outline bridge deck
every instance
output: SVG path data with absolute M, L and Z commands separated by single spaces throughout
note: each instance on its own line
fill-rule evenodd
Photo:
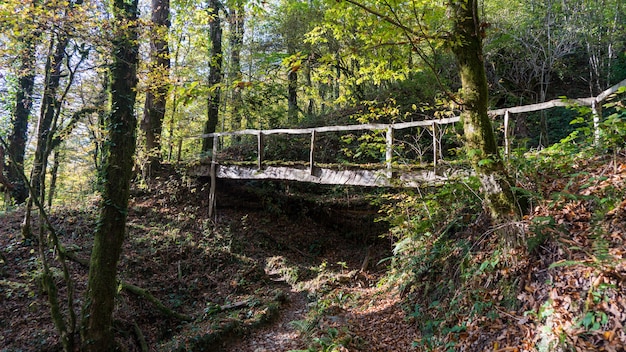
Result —
M 380 168 L 365 169 L 343 168 L 339 165 L 325 166 L 316 166 L 312 169 L 306 165 L 272 166 L 268 165 L 261 168 L 251 165 L 229 165 L 215 164 L 215 174 L 216 178 L 251 180 L 285 180 L 323 184 L 380 187 L 415 187 L 440 184 L 448 180 L 467 176 L 471 174 L 470 169 L 457 166 L 439 165 L 435 168 L 431 167 L 392 169 L 391 174 L 382 164 Z M 189 168 L 188 172 L 192 176 L 210 176 L 211 168 L 210 163 L 201 163 Z

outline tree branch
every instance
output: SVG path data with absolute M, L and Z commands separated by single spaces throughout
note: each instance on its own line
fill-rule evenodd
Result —
M 395 26 L 407 32 L 416 36 L 419 36 L 419 33 L 418 33 L 409 27 L 404 25 L 395 19 L 366 6 L 356 1 L 352 0 L 345 0 L 345 1 L 358 7 L 364 10 L 369 13 L 374 15 Z
M 100 111 L 100 109 L 96 107 L 87 107 L 75 112 L 70 119 L 63 129 L 52 139 L 51 143 L 50 150 L 54 150 L 66 139 L 82 116 L 96 112 Z

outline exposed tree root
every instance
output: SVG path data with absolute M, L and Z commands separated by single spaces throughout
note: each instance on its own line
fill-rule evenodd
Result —
M 140 345 L 141 349 L 142 352 L 148 352 L 149 350 L 148 346 L 142 331 L 141 329 L 135 321 L 133 324 L 134 331 Z
M 193 319 L 191 316 L 185 315 L 174 311 L 167 307 L 159 300 L 147 291 L 139 287 L 122 281 L 121 284 L 122 289 L 126 290 L 136 295 L 146 299 L 153 304 L 154 304 L 157 309 L 166 316 L 173 317 L 180 320 L 187 321 L 192 321 Z

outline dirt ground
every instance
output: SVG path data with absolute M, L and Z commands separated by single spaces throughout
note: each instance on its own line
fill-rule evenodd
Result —
M 417 295 L 411 298 L 386 279 L 393 246 L 384 224 L 376 221 L 377 213 L 362 192 L 349 188 L 329 187 L 322 190 L 310 186 L 275 183 L 218 183 L 217 208 L 214 218 L 207 218 L 208 185 L 168 172 L 158 176 L 148 187 L 134 187 L 129 210 L 128 235 L 119 265 L 120 289 L 115 313 L 114 331 L 120 351 L 225 351 L 240 352 L 289 351 L 422 351 L 431 341 L 418 333 L 417 304 L 428 304 Z M 455 239 L 473 239 L 471 263 L 480 269 L 451 298 L 461 297 L 451 308 L 449 331 L 435 335 L 438 350 L 479 351 L 622 351 L 626 349 L 626 200 L 620 202 L 626 193 L 626 154 L 614 159 L 598 157 L 572 166 L 567 175 L 550 175 L 539 172 L 531 185 L 521 185 L 541 193 L 544 201 L 535 203 L 531 213 L 513 225 L 523 229 L 528 242 L 510 248 L 505 262 L 494 261 L 493 253 L 500 253 L 494 232 L 477 223 L 468 225 Z M 49 312 L 48 297 L 41 284 L 42 272 L 37 241 L 24 241 L 19 232 L 24 210 L 18 207 L 0 215 L 0 352 L 62 350 Z M 71 259 L 67 261 L 75 299 L 68 303 L 68 288 L 55 250 L 44 251 L 59 292 L 60 304 L 69 326 L 78 326 L 88 272 L 87 266 L 97 215 L 97 199 L 53 206 L 50 219 Z M 437 308 L 432 301 L 419 312 L 421 318 L 437 324 Z M 163 304 L 159 307 L 131 287 L 142 288 Z M 490 314 L 463 313 L 488 305 Z M 607 210 L 602 208 L 607 200 L 618 201 Z M 70 310 L 74 311 L 78 320 L 72 324 Z M 34 233 L 38 234 L 37 217 L 33 220 Z M 497 282 L 513 282 L 508 287 Z M 512 296 L 514 302 L 503 302 Z
M 380 237 L 386 225 L 374 222 L 376 211 L 364 202 L 361 195 L 342 190 L 324 200 L 314 196 L 317 206 L 308 200 L 268 194 L 288 194 L 294 189 L 287 185 L 267 185 L 267 194 L 256 194 L 242 184 L 222 184 L 220 188 L 215 218 L 207 219 L 207 187 L 172 174 L 163 174 L 147 189 L 134 189 L 128 219 L 128 236 L 119 266 L 119 280 L 145 289 L 174 311 L 189 316 L 192 321 L 182 321 L 160 311 L 146 299 L 123 289 L 119 294 L 115 318 L 115 331 L 121 350 L 138 351 L 147 345 L 149 350 L 284 351 L 306 348 L 326 332 L 338 330 L 354 340 L 352 344 L 363 351 L 409 350 L 412 339 L 410 334 L 404 338 L 380 336 L 379 331 L 403 329 L 410 331 L 412 327 L 405 320 L 397 297 L 392 291 L 376 289 L 377 280 L 384 274 L 386 265 L 377 262 L 390 256 L 391 242 Z M 41 272 L 36 241 L 23 241 L 19 231 L 24 209 L 18 208 L 0 215 L 0 247 L 2 251 L 0 274 L 0 343 L 3 351 L 58 351 L 60 346 L 48 308 L 47 295 L 40 286 Z M 96 220 L 97 201 L 89 204 L 59 205 L 52 208 L 51 219 L 67 251 L 84 263 L 88 259 Z M 67 260 L 76 293 L 72 308 L 79 318 L 89 268 L 73 260 Z M 58 287 L 64 312 L 68 317 L 67 290 L 54 252 L 47 256 Z M 38 221 L 36 217 L 33 222 L 37 235 Z

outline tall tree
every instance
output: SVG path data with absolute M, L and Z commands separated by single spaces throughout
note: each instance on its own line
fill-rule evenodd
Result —
M 465 145 L 473 167 L 480 179 L 485 204 L 490 211 L 492 218 L 497 222 L 513 219 L 519 214 L 509 180 L 498 152 L 492 125 L 488 115 L 488 88 L 482 47 L 483 27 L 480 22 L 478 8 L 478 0 L 451 0 L 449 4 L 453 38 L 450 42 L 450 46 L 458 62 L 460 75 L 462 83 L 461 100 L 463 111 L 461 115 L 464 128 Z
M 293 67 L 289 67 L 287 72 L 288 88 L 288 122 L 293 125 L 297 124 L 298 116 L 298 75 L 299 65 L 290 65 Z M 288 47 L 288 55 L 295 55 L 294 47 Z
M 33 166 L 31 173 L 31 194 L 26 209 L 22 232 L 25 238 L 30 237 L 30 214 L 33 195 L 37 196 L 44 204 L 48 158 L 56 143 L 52 143 L 56 133 L 61 125 L 61 114 L 62 106 L 72 86 L 77 69 L 87 57 L 89 50 L 84 48 L 84 46 L 74 45 L 73 53 L 78 53 L 79 57 L 75 61 L 75 67 L 73 67 L 71 56 L 74 54 L 67 52 L 71 39 L 69 34 L 73 27 L 72 20 L 76 15 L 75 7 L 82 5 L 83 0 L 75 0 L 67 6 L 61 7 L 63 15 L 59 17 L 63 19 L 57 23 L 58 30 L 52 31 L 45 68 L 44 84 L 37 129 L 37 141 Z M 62 130 L 67 136 L 83 112 L 78 112 Z M 61 78 L 67 76 L 65 88 L 61 90 Z M 66 65 L 66 70 L 62 69 L 64 61 Z M 86 110 L 92 111 L 93 107 Z M 40 226 L 41 231 L 44 226 Z
M 112 316 L 117 288 L 117 266 L 120 256 L 125 235 L 130 180 L 132 176 L 133 160 L 136 144 L 136 128 L 137 122 L 134 109 L 136 96 L 138 49 L 138 31 L 137 27 L 138 9 L 138 0 L 111 0 L 113 14 L 112 53 L 113 58 L 110 69 L 110 113 L 105 121 L 108 134 L 108 140 L 105 158 L 101 176 L 102 186 L 102 200 L 94 240 L 90 263 L 88 285 L 83 313 L 82 334 L 85 351 L 114 351 L 114 343 L 112 327 Z
M 169 12 L 170 14 L 170 5 L 169 0 L 152 0 L 152 7 L 151 20 L 153 27 L 150 38 L 150 57 L 151 61 L 150 70 L 148 74 L 149 79 L 145 102 L 144 114 L 141 126 L 145 134 L 145 145 L 148 156 L 148 160 L 146 165 L 148 172 L 143 171 L 145 175 L 150 176 L 150 170 L 154 170 L 159 167 L 161 160 L 161 135 L 166 107 L 167 97 L 169 89 L 170 53 L 168 42 L 168 37 L 170 25 Z
M 12 125 L 11 132 L 8 139 L 9 143 L 7 152 L 10 157 L 10 161 L 13 165 L 7 169 L 7 177 L 14 187 L 11 193 L 12 197 L 17 204 L 21 204 L 25 202 L 28 197 L 28 190 L 21 176 L 24 172 L 24 164 L 29 118 L 31 111 L 33 102 L 32 98 L 35 80 L 35 36 L 25 37 L 22 43 L 23 47 L 20 56 L 21 65 L 18 75 L 18 86 L 16 90 L 15 104 L 12 113 L 11 123 Z
M 211 46 L 209 62 L 210 62 L 210 69 L 208 82 L 209 84 L 209 91 L 207 101 L 207 118 L 204 129 L 204 133 L 212 133 L 216 131 L 216 127 L 218 123 L 221 96 L 222 70 L 223 55 L 222 50 L 222 31 L 220 15 L 220 10 L 223 6 L 219 0 L 209 0 L 209 7 L 211 21 L 209 27 Z M 202 145 L 202 152 L 207 153 L 213 149 L 213 138 L 204 138 Z
M 322 18 L 322 13 L 318 1 L 283 1 L 278 2 L 275 12 L 275 16 L 273 28 L 275 35 L 279 38 L 286 56 L 283 62 L 285 68 L 287 87 L 287 120 L 288 124 L 293 125 L 297 124 L 301 107 L 299 103 L 300 98 L 303 98 L 303 91 L 297 77 L 310 68 L 310 61 L 306 58 L 312 51 L 311 45 L 305 41 L 306 33 L 309 32 L 313 25 Z
M 12 183 L 6 178 L 4 173 L 5 161 L 5 152 L 4 148 L 0 143 L 0 191 L 5 192 L 10 192 L 14 187 Z
M 243 44 L 245 25 L 245 7 L 242 0 L 238 0 L 230 5 L 228 18 L 229 26 L 230 59 L 229 74 L 229 79 L 232 87 L 233 87 L 230 99 L 231 123 L 231 130 L 237 130 L 241 128 L 243 117 L 241 112 L 242 104 L 242 90 L 246 85 L 242 82 L 241 59 L 241 53 Z
M 428 33 L 426 25 L 421 21 L 425 16 L 415 16 L 419 11 L 418 6 L 427 7 L 428 5 L 414 3 L 413 18 L 415 26 L 409 24 L 407 17 L 404 23 L 400 18 L 400 8 L 389 7 L 390 14 L 354 0 L 346 0 L 400 29 L 402 34 L 409 42 L 414 50 L 423 53 L 418 45 L 421 41 L 432 40 L 444 41 L 451 50 L 456 58 L 462 85 L 460 96 L 455 98 L 462 108 L 461 116 L 464 128 L 465 145 L 472 166 L 480 180 L 485 205 L 495 222 L 502 222 L 519 217 L 519 212 L 509 179 L 499 154 L 492 125 L 488 115 L 488 88 L 484 61 L 482 40 L 484 27 L 479 17 L 478 0 L 448 0 L 446 12 L 450 27 L 449 31 Z M 442 16 L 442 11 L 433 11 L 438 16 Z
M 37 125 L 37 143 L 35 153 L 35 158 L 31 172 L 31 196 L 28 201 L 24 219 L 22 226 L 22 234 L 24 238 L 31 238 L 32 236 L 30 227 L 31 209 L 33 202 L 33 196 L 38 197 L 42 202 L 45 198 L 45 181 L 46 177 L 47 161 L 50 151 L 49 145 L 52 132 L 52 125 L 57 112 L 60 107 L 60 103 L 57 97 L 57 89 L 59 88 L 62 72 L 62 64 L 65 57 L 65 51 L 69 42 L 69 37 L 62 35 L 56 41 L 57 35 L 53 32 L 49 45 L 49 50 L 45 67 L 45 71 L 44 90 L 41 104 L 40 113 Z

